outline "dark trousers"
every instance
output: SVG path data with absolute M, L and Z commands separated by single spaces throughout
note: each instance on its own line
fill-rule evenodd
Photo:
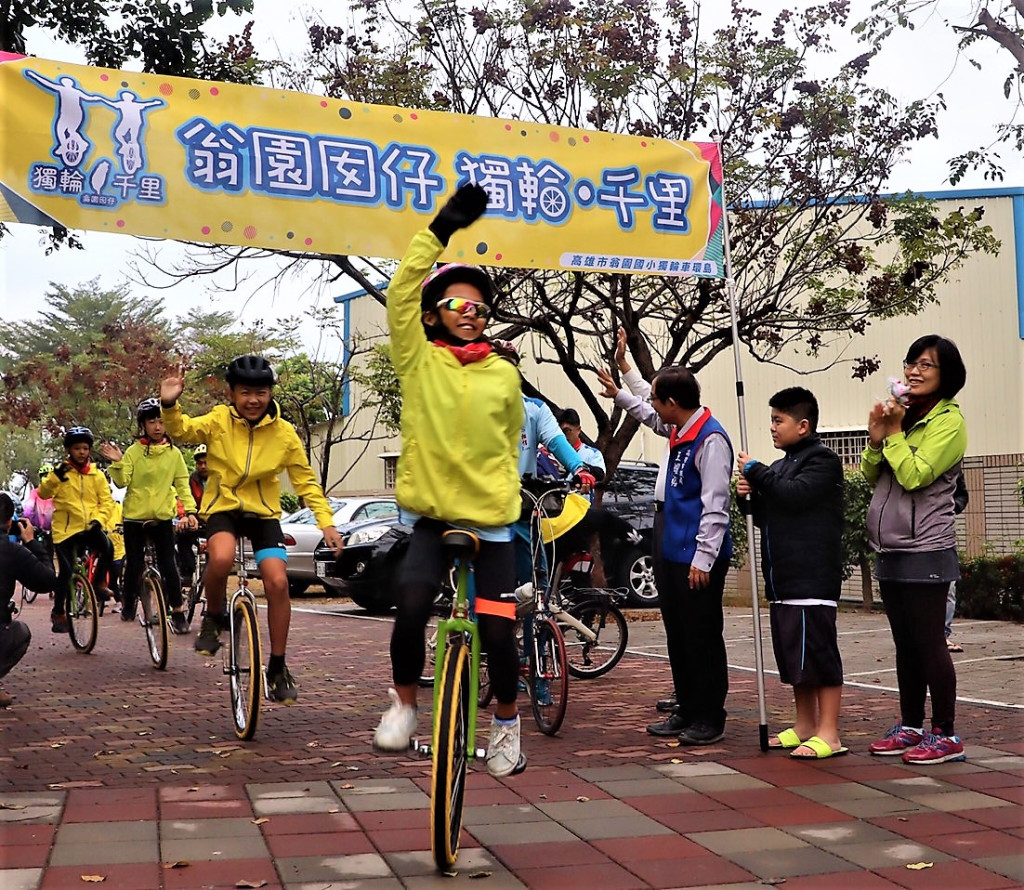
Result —
M 139 595 L 144 569 L 144 553 L 147 537 L 153 542 L 164 594 L 167 603 L 173 608 L 180 608 L 182 601 L 181 583 L 177 568 L 173 525 L 171 520 L 155 521 L 147 523 L 125 520 L 124 527 L 125 559 L 123 585 L 125 603 L 136 603 Z
M 21 659 L 27 651 L 31 640 L 31 633 L 29 627 L 22 621 L 11 621 L 5 624 L 0 624 L 0 678 L 4 677 Z
M 690 565 L 666 560 L 661 551 L 663 513 L 655 514 L 653 565 L 663 623 L 665 628 L 667 649 L 680 715 L 690 724 L 706 724 L 719 730 L 724 728 L 727 713 L 724 706 L 728 690 L 728 663 L 723 633 L 724 623 L 722 600 L 729 560 L 721 559 L 711 569 L 709 587 L 693 590 L 689 584 Z
M 102 587 L 106 586 L 112 569 L 113 553 L 110 540 L 102 529 L 91 528 L 74 535 L 56 544 L 55 548 L 58 562 L 58 581 L 52 608 L 52 615 L 63 615 L 66 611 L 66 607 L 77 551 L 86 547 L 97 556 L 95 575 L 95 586 Z
M 894 641 L 902 723 L 906 726 L 928 728 L 925 723 L 925 692 L 930 692 L 932 703 L 932 727 L 947 735 L 954 735 L 956 687 L 955 669 L 945 641 L 944 624 L 949 583 L 910 583 L 879 581 L 879 587 Z
M 193 548 L 197 545 L 200 538 L 200 531 L 185 530 L 176 532 L 176 541 L 177 563 L 182 584 L 191 584 L 196 568 L 196 554 Z
M 434 520 L 420 519 L 415 526 L 398 582 L 397 612 L 390 645 L 394 684 L 406 686 L 417 683 L 425 662 L 424 631 L 430 617 L 431 608 L 447 568 L 441 545 L 442 534 L 449 526 Z M 497 702 L 504 704 L 515 702 L 518 689 L 519 661 L 514 618 L 478 613 L 477 618 L 482 651 L 487 654 L 489 675 Z M 474 561 L 477 597 L 497 600 L 513 591 L 515 586 L 515 544 L 481 541 L 479 553 Z

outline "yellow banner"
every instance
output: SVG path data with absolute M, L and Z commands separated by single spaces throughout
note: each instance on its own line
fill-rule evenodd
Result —
M 333 254 L 398 257 L 458 185 L 475 181 L 490 193 L 487 214 L 470 231 L 456 235 L 446 257 L 496 266 L 722 276 L 721 162 L 717 144 L 667 141 L 488 118 L 355 103 L 286 91 L 88 67 L 0 53 L 0 219 L 179 240 Z

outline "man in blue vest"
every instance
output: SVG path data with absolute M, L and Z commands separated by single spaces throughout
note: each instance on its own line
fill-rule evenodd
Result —
M 624 339 L 615 357 L 631 393 L 619 388 L 608 371 L 598 372 L 606 395 L 636 419 L 670 440 L 656 487 L 653 563 L 675 693 L 675 706 L 666 719 L 646 727 L 649 734 L 661 737 L 676 736 L 683 745 L 709 745 L 723 739 L 726 716 L 724 705 L 728 689 L 727 658 L 723 632 L 722 596 L 733 545 L 729 532 L 730 484 L 733 458 L 732 445 L 723 427 L 700 402 L 700 386 L 691 371 L 681 367 L 663 368 L 649 388 L 625 360 Z

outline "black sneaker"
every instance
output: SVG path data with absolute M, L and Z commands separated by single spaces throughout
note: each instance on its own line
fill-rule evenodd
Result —
M 678 701 L 675 693 L 672 693 L 671 695 L 656 702 L 656 710 L 660 713 L 673 713 L 678 707 Z
M 674 712 L 667 717 L 664 721 L 648 725 L 646 730 L 648 734 L 658 737 L 675 737 L 688 728 L 688 720 L 678 712 Z
M 189 625 L 185 615 L 181 612 L 172 612 L 170 618 L 170 627 L 173 634 L 180 635 L 184 635 L 189 633 Z
M 68 621 L 65 614 L 51 614 L 51 629 L 53 633 L 68 633 L 69 629 Z
M 121 620 L 125 622 L 130 622 L 135 621 L 137 613 L 138 601 L 134 600 L 125 599 L 122 606 L 121 616 Z
M 724 729 L 702 723 L 698 723 L 684 729 L 677 738 L 681 745 L 696 746 L 710 745 L 722 740 L 724 736 Z
M 222 645 L 219 638 L 222 624 L 222 615 L 203 614 L 200 631 L 194 643 L 195 652 L 207 656 L 214 656 Z
M 280 673 L 272 675 L 268 673 L 267 677 L 268 693 L 273 700 L 286 705 L 294 704 L 297 699 L 297 688 L 293 677 L 285 665 Z

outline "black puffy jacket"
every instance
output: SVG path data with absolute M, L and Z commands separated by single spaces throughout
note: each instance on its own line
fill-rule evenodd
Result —
M 744 512 L 753 510 L 755 524 L 761 531 L 762 569 L 768 600 L 817 599 L 839 601 L 842 583 L 843 469 L 839 457 L 815 436 L 809 436 L 787 450 L 784 456 L 769 466 L 756 462 L 744 473 L 753 490 L 750 505 L 742 498 L 739 505 Z

